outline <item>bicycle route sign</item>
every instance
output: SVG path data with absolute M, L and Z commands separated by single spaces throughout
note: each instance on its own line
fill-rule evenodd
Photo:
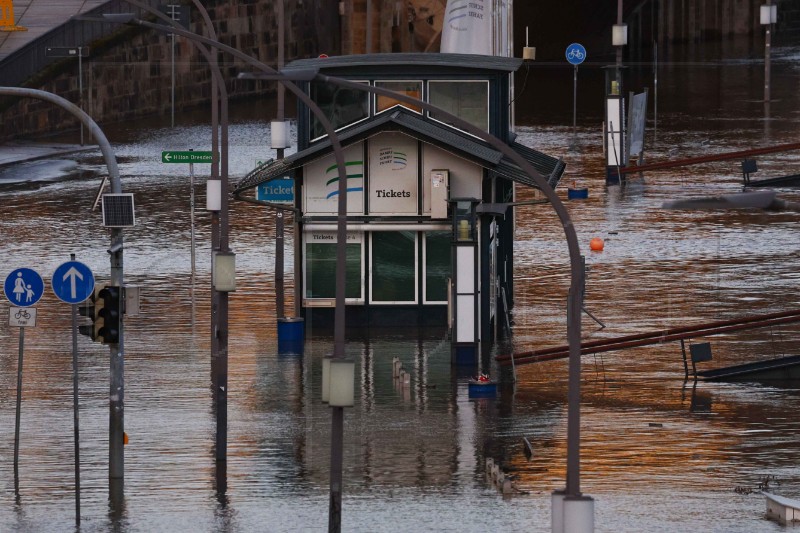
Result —
M 571 43 L 566 49 L 565 54 L 567 61 L 571 64 L 576 66 L 582 64 L 586 58 L 586 50 L 582 44 L 576 43 Z
M 18 268 L 10 273 L 5 279 L 4 288 L 5 295 L 11 304 L 17 307 L 27 307 L 35 305 L 43 295 L 44 289 L 44 283 L 42 277 L 34 270 L 27 268 Z
M 80 303 L 88 299 L 94 290 L 95 282 L 94 276 L 89 267 L 82 263 L 77 261 L 67 261 L 58 266 L 54 272 L 52 280 L 52 285 L 53 291 L 57 298 L 65 303 L 74 304 Z

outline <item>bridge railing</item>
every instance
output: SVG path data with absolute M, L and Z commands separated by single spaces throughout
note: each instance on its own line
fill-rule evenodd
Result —
M 112 34 L 120 29 L 120 25 L 116 24 L 92 22 L 69 19 L 62 24 L 10 54 L 0 62 L 0 86 L 22 86 L 26 81 L 49 65 L 64 58 L 46 56 L 45 51 L 47 47 L 86 47 L 98 39 Z M 143 18 L 148 14 L 122 0 L 112 0 L 83 14 L 89 16 L 98 16 L 108 13 L 136 13 L 138 17 Z M 162 0 L 141 0 L 156 9 Z

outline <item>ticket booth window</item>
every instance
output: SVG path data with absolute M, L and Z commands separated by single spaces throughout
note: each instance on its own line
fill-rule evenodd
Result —
M 380 231 L 372 233 L 371 246 L 371 301 L 377 303 L 415 303 L 417 290 L 416 261 L 416 232 L 406 231 Z
M 437 81 L 428 81 L 428 102 L 455 116 L 485 131 L 489 129 L 489 85 L 487 81 Z M 431 113 L 431 119 L 446 121 Z
M 365 119 L 369 117 L 369 95 L 368 91 L 362 91 L 341 87 L 331 84 L 315 82 L 311 84 L 311 97 L 323 112 L 336 130 Z M 326 132 L 316 117 L 311 115 L 311 140 L 325 136 Z
M 437 232 L 426 232 L 425 237 L 424 257 L 425 271 L 425 303 L 447 303 L 447 282 L 451 275 L 451 234 L 447 230 Z
M 336 297 L 336 261 L 337 243 L 308 242 L 306 246 L 306 276 L 305 297 L 312 299 L 332 299 Z M 345 298 L 353 300 L 359 300 L 363 298 L 362 291 L 362 243 L 347 243 L 346 248 L 346 271 Z

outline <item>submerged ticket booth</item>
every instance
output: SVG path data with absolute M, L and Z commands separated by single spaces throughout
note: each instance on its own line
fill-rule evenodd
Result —
M 501 153 L 479 139 L 417 107 L 391 98 L 314 81 L 305 83 L 303 89 L 332 121 L 344 150 L 347 173 L 346 318 L 348 327 L 448 326 L 451 331 L 454 363 L 475 364 L 481 342 L 493 340 L 497 325 L 513 303 L 513 233 L 515 185 L 534 187 L 533 180 Z M 315 69 L 324 74 L 385 88 L 426 101 L 498 137 L 525 158 L 555 187 L 563 174 L 564 162 L 514 142 L 509 116 L 510 77 L 522 62 L 514 58 L 453 54 L 370 54 L 294 61 L 283 72 Z M 312 328 L 332 324 L 335 301 L 335 262 L 337 243 L 338 171 L 327 134 L 302 102 L 298 108 L 298 153 L 261 167 L 236 184 L 237 194 L 289 175 L 294 178 L 298 231 L 295 262 L 298 296 L 307 323 Z

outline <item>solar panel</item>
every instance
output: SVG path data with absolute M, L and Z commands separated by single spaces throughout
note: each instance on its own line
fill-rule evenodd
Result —
M 102 197 L 102 205 L 103 225 L 106 227 L 131 227 L 135 225 L 134 216 L 134 202 L 132 193 L 115 193 L 113 194 L 104 194 Z

